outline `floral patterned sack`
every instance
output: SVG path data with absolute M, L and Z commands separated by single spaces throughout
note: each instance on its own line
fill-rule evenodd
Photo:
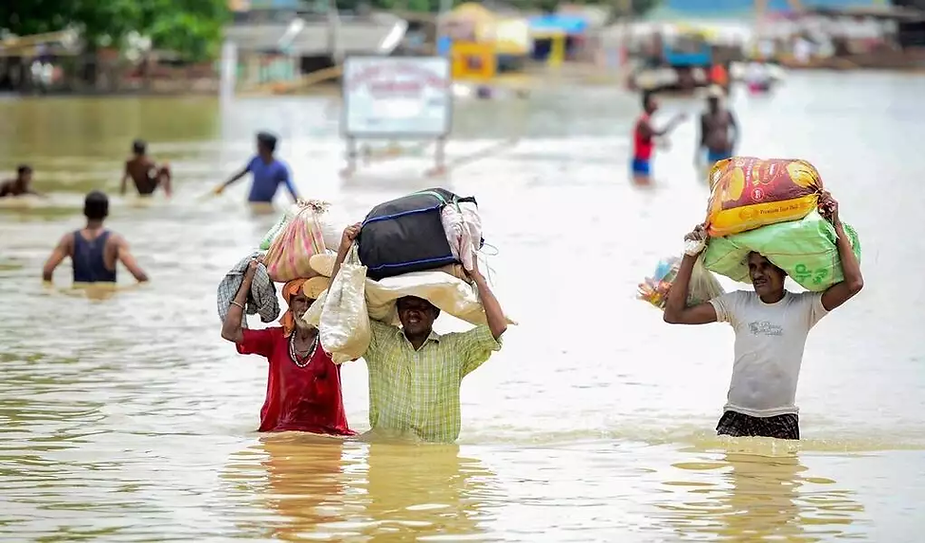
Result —
M 309 266 L 309 260 L 313 255 L 325 252 L 326 248 L 319 219 L 320 215 L 326 211 L 326 204 L 316 201 L 309 201 L 300 204 L 300 208 L 298 212 L 279 234 L 274 239 L 264 259 L 270 278 L 276 282 L 283 282 L 302 277 L 310 277 L 318 274 Z

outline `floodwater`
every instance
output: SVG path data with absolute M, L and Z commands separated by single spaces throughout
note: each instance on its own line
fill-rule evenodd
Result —
M 770 98 L 736 94 L 734 106 L 743 128 L 742 154 L 804 157 L 815 163 L 863 242 L 864 293 L 823 320 L 809 337 L 798 397 L 804 440 L 797 445 L 758 439 L 725 440 L 712 435 L 730 377 L 733 335 L 727 326 L 670 327 L 657 310 L 634 298 L 637 284 L 663 256 L 680 252 L 682 235 L 704 216 L 706 188 L 693 169 L 693 121 L 681 126 L 655 160 L 656 184 L 639 188 L 628 181 L 629 133 L 639 98 L 611 89 L 543 88 L 528 101 L 458 103 L 448 155 L 455 167 L 444 181 L 425 178 L 429 155 L 419 154 L 373 164 L 349 181 L 339 180 L 344 147 L 338 138 L 338 105 L 325 98 L 242 99 L 223 107 L 214 99 L 9 99 L 0 102 L 0 167 L 11 172 L 19 161 L 34 164 L 36 185 L 49 199 L 0 203 L 0 297 L 7 312 L 0 329 L 0 538 L 7 540 L 141 540 L 544 541 L 831 540 L 921 541 L 918 504 L 925 500 L 925 350 L 919 324 L 925 295 L 915 277 L 923 265 L 924 158 L 920 136 L 925 79 L 900 74 L 795 74 Z M 457 446 L 342 442 L 295 434 L 255 434 L 267 371 L 259 357 L 242 357 L 221 340 L 213 295 L 224 272 L 254 247 L 276 216 L 252 216 L 244 204 L 246 180 L 218 199 L 201 196 L 246 162 L 256 129 L 276 130 L 302 195 L 328 199 L 353 219 L 384 199 L 437 184 L 480 199 L 496 293 L 520 325 L 507 332 L 504 350 L 467 379 L 462 390 L 464 427 Z M 70 290 L 69 263 L 58 270 L 54 289 L 40 284 L 41 265 L 61 234 L 80 227 L 82 195 L 93 187 L 113 194 L 110 227 L 126 236 L 153 282 L 136 288 L 122 269 L 119 292 Z M 150 139 L 152 155 L 173 163 L 176 198 L 145 201 L 117 196 L 121 163 L 137 135 Z M 366 366 L 360 361 L 344 367 L 345 402 L 352 427 L 367 430 Z M 695 100 L 666 100 L 660 118 L 700 108 Z M 478 155 L 498 141 L 522 135 L 517 145 Z

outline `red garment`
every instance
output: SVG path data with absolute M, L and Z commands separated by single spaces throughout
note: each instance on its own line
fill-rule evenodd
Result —
M 651 157 L 654 145 L 653 138 L 650 136 L 643 136 L 640 131 L 640 125 L 644 122 L 648 122 L 650 118 L 648 114 L 643 114 L 637 122 L 634 131 L 634 159 L 644 160 L 648 161 Z
M 728 74 L 725 68 L 722 64 L 716 64 L 711 68 L 710 73 L 711 82 L 723 87 L 726 87 L 728 83 Z
M 261 410 L 261 422 L 258 431 L 264 432 L 277 431 L 304 431 L 322 434 L 343 435 L 356 434 L 349 429 L 343 405 L 341 390 L 340 367 L 334 364 L 330 356 L 319 346 L 308 364 L 303 368 L 296 365 L 289 353 L 289 339 L 285 337 L 283 327 L 272 327 L 260 330 L 243 329 L 243 341 L 236 346 L 239 354 L 255 354 L 268 358 L 269 368 L 266 400 Z

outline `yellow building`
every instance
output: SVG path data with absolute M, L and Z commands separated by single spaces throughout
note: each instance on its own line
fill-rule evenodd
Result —
M 468 2 L 458 6 L 440 22 L 442 31 L 451 41 L 449 53 L 452 60 L 453 78 L 460 80 L 485 81 L 495 77 L 499 69 L 510 68 L 516 65 L 529 54 L 530 46 L 529 28 L 526 20 L 520 18 L 500 17 L 478 3 Z

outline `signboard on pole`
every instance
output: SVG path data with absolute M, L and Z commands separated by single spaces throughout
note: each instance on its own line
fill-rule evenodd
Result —
M 343 66 L 343 97 L 344 101 L 342 131 L 347 138 L 387 139 L 437 139 L 446 137 L 451 130 L 452 118 L 452 80 L 449 60 L 443 56 L 415 57 L 349 56 Z

